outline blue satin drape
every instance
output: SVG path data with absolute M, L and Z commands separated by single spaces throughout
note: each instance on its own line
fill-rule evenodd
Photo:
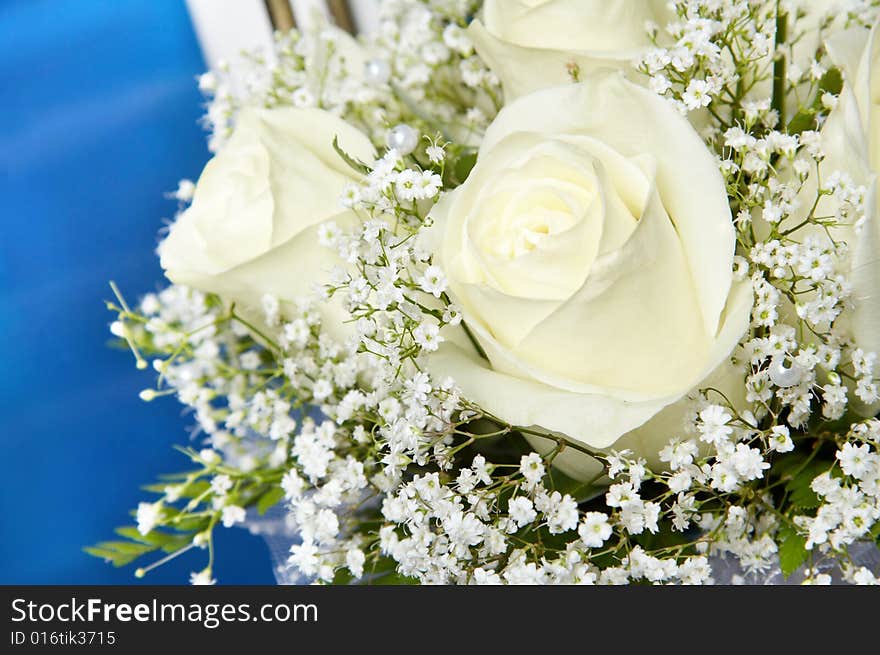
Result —
M 163 281 L 153 249 L 163 217 L 172 217 L 176 203 L 162 196 L 182 177 L 196 177 L 208 157 L 204 134 L 198 124 L 202 101 L 193 79 L 204 65 L 182 0 L 0 0 L 0 366 L 0 583 L 134 583 L 133 568 L 117 570 L 82 553 L 82 546 L 113 537 L 112 527 L 133 522 L 125 513 L 147 496 L 137 487 L 152 481 L 156 474 L 186 468 L 187 462 L 170 447 L 188 439 L 180 405 L 170 399 L 144 404 L 136 393 L 149 384 L 149 372 L 136 371 L 127 353 L 107 349 L 109 315 L 101 302 L 111 297 L 107 282 L 113 278 L 132 299 L 159 286 Z M 215 573 L 223 583 L 270 583 L 273 579 L 264 544 L 241 529 L 221 530 Z M 187 582 L 188 572 L 204 566 L 202 553 L 191 553 L 142 580 L 147 583 Z

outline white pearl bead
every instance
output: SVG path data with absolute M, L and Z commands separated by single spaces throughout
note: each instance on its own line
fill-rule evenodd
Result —
M 395 150 L 402 155 L 408 155 L 416 149 L 419 139 L 419 135 L 417 131 L 408 125 L 404 124 L 398 124 L 387 133 L 387 146 Z
M 369 84 L 379 86 L 386 84 L 389 80 L 391 75 L 391 69 L 390 65 L 386 60 L 380 59 L 371 59 L 365 63 L 364 72 L 365 81 Z
M 777 386 L 781 388 L 785 388 L 797 385 L 801 380 L 803 373 L 802 369 L 796 362 L 792 362 L 786 367 L 785 358 L 781 357 L 775 357 L 771 362 L 768 372 L 771 381 Z

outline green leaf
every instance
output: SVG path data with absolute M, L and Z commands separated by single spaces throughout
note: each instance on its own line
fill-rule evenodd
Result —
M 185 532 L 200 532 L 208 527 L 210 520 L 207 516 L 187 516 L 186 517 L 175 520 L 173 526 L 178 529 Z
M 210 489 L 210 483 L 206 480 L 197 480 L 187 485 L 181 493 L 181 497 L 190 499 L 198 497 Z
M 176 535 L 173 535 L 171 539 L 161 546 L 162 551 L 168 553 L 174 552 L 190 544 L 193 538 L 193 532 L 187 532 Z
M 134 526 L 125 526 L 116 528 L 115 533 L 132 541 L 158 547 L 163 545 L 175 537 L 173 535 L 154 530 L 146 535 L 142 535 Z
M 557 469 L 553 469 L 548 473 L 551 488 L 563 494 L 567 494 L 573 497 L 578 504 L 582 503 L 595 497 L 604 491 L 603 488 L 590 483 L 576 480 L 566 475 Z
M 809 554 L 805 547 L 806 541 L 804 537 L 798 534 L 794 529 L 789 526 L 783 526 L 776 537 L 779 542 L 779 547 L 778 551 L 782 573 L 787 578 L 805 562 Z
M 112 561 L 119 554 L 115 551 L 94 546 L 92 547 L 85 547 L 83 550 L 87 553 L 95 557 L 106 560 Z
M 332 144 L 334 149 L 341 158 L 355 171 L 365 175 L 369 173 L 370 169 L 367 165 L 351 156 L 342 149 L 338 141 L 338 136 L 334 136 Z
M 109 541 L 98 543 L 96 547 L 107 550 L 112 550 L 120 554 L 133 555 L 138 556 L 155 550 L 154 546 L 148 544 L 144 544 L 128 541 Z
M 478 153 L 474 150 L 464 151 L 454 162 L 452 169 L 454 177 L 454 181 L 459 185 L 465 182 L 476 163 Z
M 799 451 L 795 451 L 780 456 L 773 461 L 771 472 L 780 479 L 791 479 L 796 471 L 804 465 L 808 458 L 806 453 Z
M 96 547 L 87 547 L 82 550 L 88 554 L 103 560 L 111 564 L 116 567 L 122 567 L 132 562 L 137 556 L 123 555 L 117 552 Z
M 369 584 L 382 586 L 389 585 L 394 585 L 398 586 L 407 585 L 415 585 L 419 583 L 416 579 L 405 576 L 396 572 L 392 572 L 378 577 L 369 581 Z
M 811 488 L 811 484 L 815 477 L 828 469 L 828 464 L 821 461 L 814 461 L 809 464 L 792 479 L 786 485 L 786 489 L 789 494 L 789 500 L 794 506 L 804 509 L 810 509 L 817 508 L 821 502 L 819 498 Z
M 816 115 L 815 111 L 809 110 L 802 110 L 795 115 L 789 123 L 787 130 L 789 134 L 800 134 L 805 131 L 813 129 L 816 127 Z
M 358 585 L 410 585 L 417 584 L 417 580 L 402 575 L 397 572 L 397 563 L 393 560 L 386 557 L 382 557 L 372 566 L 367 566 L 363 577 L 352 582 Z
M 816 116 L 823 107 L 822 98 L 825 93 L 837 95 L 842 91 L 843 81 L 840 70 L 836 68 L 831 68 L 821 78 L 816 95 L 810 105 L 800 110 L 788 124 L 788 133 L 793 134 L 799 134 L 807 130 L 817 129 Z
M 160 548 L 166 552 L 172 552 L 189 544 L 194 536 L 194 532 L 190 531 L 175 533 L 171 533 L 154 530 L 146 535 L 141 535 L 136 528 L 129 526 L 116 528 L 116 533 L 130 540 L 156 548 Z
M 116 567 L 124 566 L 130 563 L 142 555 L 155 550 L 155 546 L 130 542 L 116 541 L 110 541 L 106 542 L 100 542 L 96 546 L 83 548 L 85 552 L 91 555 L 102 559 L 109 562 Z
M 813 490 L 807 486 L 800 486 L 792 491 L 789 499 L 794 506 L 804 509 L 815 509 L 822 503 Z
M 452 188 L 459 186 L 465 182 L 474 166 L 477 159 L 477 152 L 474 148 L 457 144 L 450 144 L 447 148 L 446 163 L 443 175 L 443 182 L 445 187 Z
M 331 585 L 337 586 L 353 584 L 356 584 L 356 581 L 351 574 L 347 569 L 342 568 L 337 570 L 336 571 Z
M 842 91 L 843 85 L 843 80 L 841 72 L 838 68 L 831 68 L 824 74 L 819 83 L 819 92 L 818 94 L 821 101 L 821 95 L 827 92 L 837 95 Z
M 284 497 L 284 490 L 279 486 L 273 486 L 264 494 L 260 497 L 256 504 L 257 511 L 260 516 L 264 515 L 268 509 L 272 507 Z

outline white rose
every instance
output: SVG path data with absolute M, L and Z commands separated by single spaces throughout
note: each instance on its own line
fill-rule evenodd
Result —
M 734 231 L 724 183 L 715 159 L 686 120 L 665 101 L 614 73 L 526 95 L 503 109 L 488 129 L 474 169 L 464 185 L 445 195 L 433 210 L 436 261 L 445 269 L 451 294 L 490 362 L 482 359 L 462 340 L 444 343 L 428 363 L 436 375 L 449 375 L 459 384 L 465 396 L 504 421 L 563 434 L 593 450 L 631 447 L 657 465 L 657 452 L 671 437 L 681 435 L 685 414 L 679 401 L 716 371 L 729 369 L 729 356 L 748 326 L 752 299 L 750 286 L 733 282 Z M 597 475 L 600 469 L 596 460 L 557 460 L 563 470 L 582 479 Z
M 662 29 L 675 15 L 667 9 L 667 0 L 507 0 L 486 0 L 480 18 L 471 24 L 469 32 L 478 53 L 500 78 L 508 101 L 536 90 L 571 81 L 569 66 L 576 65 L 583 76 L 598 68 L 633 69 L 633 64 L 651 45 L 646 23 L 652 22 Z
M 357 174 L 343 161 L 332 145 L 335 136 L 344 151 L 367 162 L 373 159 L 373 149 L 367 137 L 344 121 L 320 109 L 248 109 L 241 111 L 233 135 L 217 155 L 207 163 L 196 187 L 192 204 L 180 216 L 159 248 L 162 268 L 173 282 L 207 291 L 235 301 L 252 312 L 260 307 L 263 295 L 270 294 L 281 300 L 293 300 L 311 293 L 315 285 L 327 281 L 327 273 L 338 261 L 335 251 L 318 245 L 319 225 L 332 220 L 342 228 L 358 220 L 353 212 L 342 208 L 339 196 L 346 185 L 352 183 Z
M 863 185 L 867 190 L 865 220 L 861 225 L 845 227 L 834 232 L 834 237 L 847 241 L 852 251 L 852 265 L 850 277 L 853 287 L 854 308 L 851 317 L 851 328 L 858 345 L 867 350 L 880 353 L 880 226 L 880 204 L 878 200 L 878 175 L 880 171 L 880 39 L 878 22 L 870 31 L 858 28 L 839 33 L 827 41 L 826 45 L 831 58 L 843 72 L 845 83 L 837 104 L 822 128 L 822 144 L 826 157 L 822 164 L 823 177 L 837 170 L 847 173 L 856 185 Z M 832 198 L 825 197 L 817 211 L 817 215 L 833 215 Z M 810 188 L 815 193 L 815 183 Z

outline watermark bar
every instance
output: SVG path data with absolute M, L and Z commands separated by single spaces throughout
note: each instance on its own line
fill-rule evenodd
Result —
M 590 635 L 625 635 L 628 646 L 651 643 L 686 618 L 688 639 L 697 640 L 702 627 L 712 628 L 723 613 L 772 607 L 773 620 L 789 626 L 818 602 L 826 619 L 838 612 L 841 620 L 852 622 L 876 608 L 876 592 L 866 589 L 779 587 L 702 588 L 464 587 L 258 587 L 77 586 L 71 587 L 0 587 L 5 629 L 0 639 L 0 653 L 31 652 L 35 650 L 114 650 L 120 653 L 156 652 L 159 647 L 170 653 L 185 652 L 181 647 L 212 648 L 224 653 L 240 647 L 267 653 L 271 647 L 283 647 L 287 651 L 341 652 L 344 645 L 358 647 L 358 652 L 372 652 L 368 646 L 395 651 L 419 649 L 445 637 L 472 646 L 490 637 L 497 646 L 507 637 L 525 637 L 582 638 L 592 644 Z M 798 637 L 787 631 L 787 644 Z

